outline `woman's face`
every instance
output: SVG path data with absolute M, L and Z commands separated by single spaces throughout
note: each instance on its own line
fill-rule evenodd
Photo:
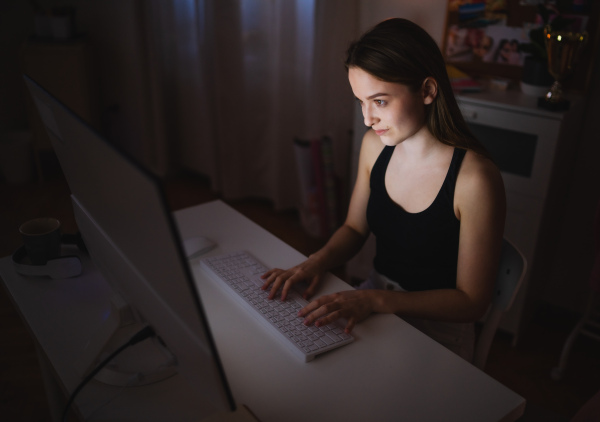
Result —
M 354 94 L 361 104 L 365 125 L 373 128 L 384 144 L 394 146 L 409 138 L 419 131 L 425 125 L 425 101 L 421 91 L 412 92 L 408 86 L 402 84 L 382 81 L 358 67 L 351 67 L 348 72 L 350 84 Z

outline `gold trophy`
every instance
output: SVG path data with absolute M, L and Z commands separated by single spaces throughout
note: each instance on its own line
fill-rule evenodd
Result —
M 544 28 L 544 36 L 548 59 L 549 72 L 555 81 L 548 92 L 538 100 L 538 106 L 555 111 L 567 110 L 569 107 L 569 101 L 564 98 L 562 92 L 562 83 L 567 76 L 569 76 L 575 64 L 579 59 L 586 43 L 588 36 L 587 32 L 577 33 L 565 31 L 552 31 L 549 25 Z

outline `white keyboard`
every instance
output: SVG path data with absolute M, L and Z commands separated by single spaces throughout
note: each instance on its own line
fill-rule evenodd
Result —
M 353 337 L 345 332 L 340 324 L 329 324 L 323 327 L 307 326 L 303 324 L 303 318 L 297 316 L 299 310 L 309 303 L 293 289 L 289 292 L 285 301 L 278 298 L 268 300 L 269 292 L 259 289 L 265 282 L 259 277 L 269 270 L 255 258 L 247 252 L 236 252 L 227 254 L 209 257 L 201 260 L 202 267 L 210 274 L 212 279 L 256 318 L 294 353 L 306 362 L 310 361 L 317 355 L 349 343 L 353 341 Z

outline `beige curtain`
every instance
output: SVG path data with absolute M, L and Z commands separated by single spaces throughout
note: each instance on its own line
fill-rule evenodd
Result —
M 301 204 L 292 139 L 328 136 L 333 140 L 335 170 L 346 190 L 351 183 L 348 179 L 353 106 L 352 95 L 343 66 L 344 52 L 357 33 L 358 0 L 149 0 L 139 3 L 144 35 L 151 106 L 152 124 L 157 130 L 158 150 L 169 149 L 171 163 L 208 176 L 214 188 L 226 198 L 261 197 L 271 199 L 278 208 L 297 207 Z

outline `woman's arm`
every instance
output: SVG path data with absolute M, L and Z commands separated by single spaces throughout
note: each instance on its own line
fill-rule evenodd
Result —
M 348 291 L 322 297 L 312 302 L 299 314 L 306 317 L 306 324 L 326 324 L 340 318 L 348 318 L 347 331 L 351 330 L 355 324 L 373 312 L 388 313 L 434 320 L 460 322 L 476 321 L 484 314 L 489 305 L 496 277 L 501 249 L 505 215 L 505 195 L 501 176 L 497 168 L 488 160 L 472 152 L 468 152 L 463 162 L 457 181 L 455 195 L 455 211 L 461 222 L 457 271 L 457 288 L 414 292 L 394 292 L 379 290 Z
M 293 284 L 304 281 L 310 282 L 304 294 L 307 299 L 313 295 L 320 281 L 322 274 L 345 263 L 360 250 L 369 234 L 369 229 L 366 217 L 366 210 L 370 192 L 370 174 L 372 166 L 384 146 L 373 131 L 368 131 L 363 138 L 359 160 L 357 177 L 351 198 L 347 217 L 343 225 L 336 231 L 322 248 L 310 256 L 307 260 L 292 268 L 285 270 L 275 268 L 269 271 L 262 276 L 265 282 L 262 288 L 266 290 L 271 286 L 269 298 L 273 299 L 280 288 L 283 301 Z
M 281 288 L 281 300 L 285 300 L 289 291 L 295 283 L 308 282 L 308 286 L 302 295 L 306 300 L 314 295 L 323 274 L 330 269 L 341 265 L 358 252 L 364 243 L 365 238 L 346 223 L 334 233 L 325 246 L 310 256 L 304 262 L 286 270 L 275 268 L 268 271 L 262 277 L 265 281 L 262 287 L 263 291 L 270 287 L 269 299 L 274 299 Z

